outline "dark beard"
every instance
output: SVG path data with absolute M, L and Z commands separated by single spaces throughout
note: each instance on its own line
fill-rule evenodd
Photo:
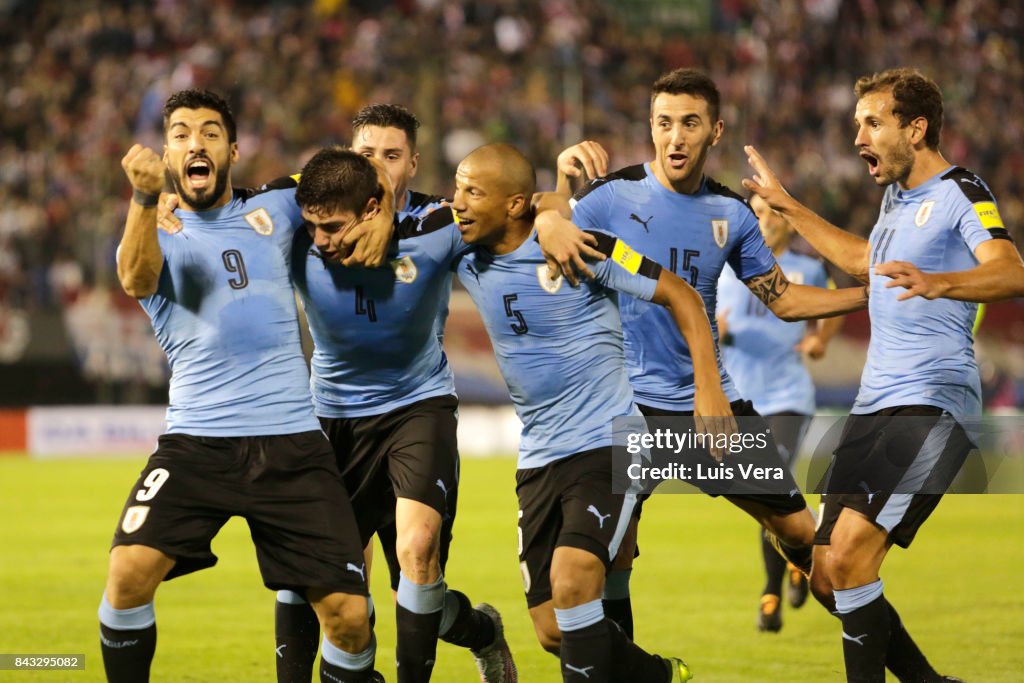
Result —
M 181 201 L 195 211 L 203 211 L 209 209 L 221 198 L 227 187 L 229 168 L 222 168 L 217 171 L 214 185 L 212 191 L 205 192 L 201 195 L 187 194 L 183 186 L 180 174 L 171 172 L 171 180 Z

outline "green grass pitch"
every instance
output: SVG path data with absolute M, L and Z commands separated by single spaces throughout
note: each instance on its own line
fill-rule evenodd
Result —
M 814 604 L 784 612 L 785 626 L 780 634 L 758 634 L 753 626 L 763 573 L 757 561 L 755 525 L 728 503 L 696 495 L 665 495 L 648 502 L 641 531 L 641 555 L 632 582 L 638 642 L 650 651 L 681 656 L 691 664 L 698 682 L 843 681 L 838 623 Z M 103 681 L 96 612 L 105 576 L 107 547 L 122 503 L 145 458 L 128 460 L 85 459 L 41 461 L 0 457 L 0 653 L 86 653 L 86 671 L 50 672 L 0 671 L 0 681 Z M 1024 496 L 947 496 L 910 551 L 893 550 L 884 570 L 887 593 L 920 645 L 940 669 L 974 682 L 1021 681 L 1024 672 Z M 262 587 L 245 524 L 233 519 L 214 542 L 219 566 L 163 585 L 157 597 L 159 643 L 152 674 L 155 681 L 273 681 L 273 594 Z M 513 459 L 464 459 L 459 518 L 447 580 L 476 601 L 490 601 L 501 610 L 523 682 L 560 681 L 556 661 L 537 646 L 523 600 L 516 551 L 516 511 Z M 394 681 L 394 623 L 382 560 L 373 570 L 378 618 L 378 669 Z M 470 654 L 441 643 L 434 681 L 476 681 Z

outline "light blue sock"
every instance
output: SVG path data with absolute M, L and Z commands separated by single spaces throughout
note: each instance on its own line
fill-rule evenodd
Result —
M 371 640 L 369 645 L 363 652 L 351 654 L 333 645 L 324 634 L 321 645 L 321 655 L 323 659 L 332 665 L 350 671 L 362 671 L 372 668 L 375 659 L 376 643 L 375 635 L 371 633 Z
M 113 608 L 107 599 L 104 592 L 98 612 L 100 623 L 109 628 L 117 630 L 140 630 L 152 626 L 155 622 L 155 610 L 153 601 L 141 606 L 121 610 Z
M 597 599 L 568 609 L 554 609 L 557 624 L 561 632 L 575 631 L 586 628 L 603 620 L 605 615 L 601 599 Z

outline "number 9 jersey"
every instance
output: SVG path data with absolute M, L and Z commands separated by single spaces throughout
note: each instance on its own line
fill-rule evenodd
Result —
M 202 436 L 251 436 L 296 433 L 320 429 L 313 413 L 306 365 L 302 354 L 298 316 L 291 283 L 290 262 L 293 236 L 303 220 L 294 199 L 294 188 L 237 191 L 226 206 L 199 212 L 177 210 L 183 228 L 177 234 L 157 233 L 164 260 L 156 293 L 139 301 L 151 319 L 158 342 L 166 354 L 171 370 L 167 432 Z

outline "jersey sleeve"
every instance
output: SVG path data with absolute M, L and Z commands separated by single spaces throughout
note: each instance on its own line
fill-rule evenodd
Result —
M 765 242 L 760 232 L 756 216 L 746 205 L 739 216 L 740 222 L 739 238 L 728 256 L 727 261 L 741 282 L 764 274 L 771 270 L 776 263 L 774 257 Z
M 583 230 L 596 229 L 603 230 L 607 229 L 606 223 L 614 195 L 613 185 L 605 179 L 597 179 L 591 181 L 578 192 L 570 201 L 573 222 Z
M 972 252 L 982 243 L 990 239 L 1012 239 L 1003 222 L 994 197 L 987 185 L 977 175 L 959 167 L 942 177 L 954 182 L 959 191 L 950 191 L 954 200 L 950 220 Z
M 620 239 L 601 231 L 587 230 L 586 232 L 596 238 L 598 243 L 596 249 L 607 256 L 607 260 L 596 263 L 592 265 L 596 280 L 604 286 L 629 294 L 639 299 L 650 301 L 653 297 L 662 268 L 659 264 L 637 252 Z

